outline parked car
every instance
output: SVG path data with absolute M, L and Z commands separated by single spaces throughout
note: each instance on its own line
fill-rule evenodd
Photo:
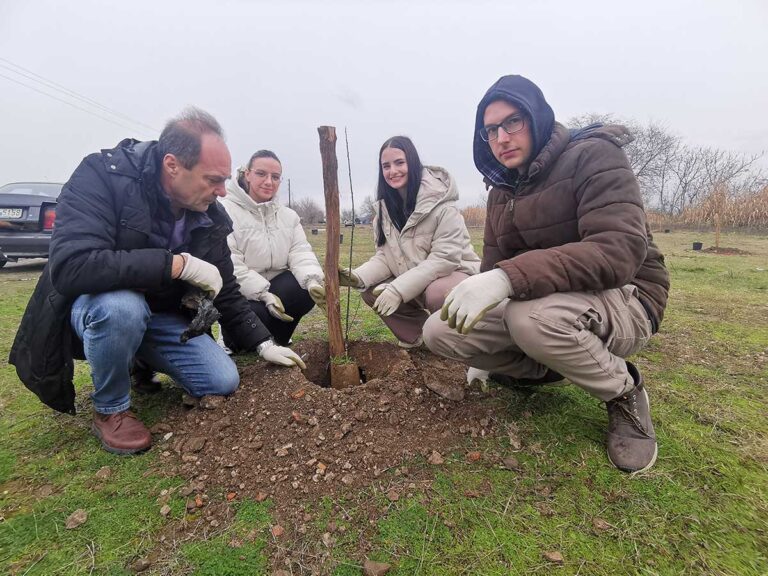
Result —
M 55 209 L 63 184 L 39 182 L 21 182 L 3 185 L 0 189 L 0 268 L 10 261 L 15 261 L 21 258 L 48 258 L 49 247 L 55 220 Z

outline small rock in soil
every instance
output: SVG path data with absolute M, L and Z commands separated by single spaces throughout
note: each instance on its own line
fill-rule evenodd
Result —
M 509 456 L 503 459 L 503 465 L 507 470 L 516 471 L 520 471 L 520 466 L 518 460 L 513 456 Z
M 612 527 L 608 522 L 601 518 L 595 517 L 592 522 L 593 526 L 596 530 L 605 531 L 611 529 Z
M 199 452 L 205 447 L 206 441 L 206 437 L 193 437 L 186 441 L 183 448 L 183 452 Z
M 135 561 L 131 566 L 131 570 L 134 572 L 142 572 L 146 570 L 151 566 L 151 562 L 148 559 L 142 558 Z
M 111 467 L 107 466 L 102 466 L 95 474 L 96 478 L 104 480 L 110 477 L 112 472 Z
M 46 498 L 54 493 L 54 485 L 47 484 L 40 487 L 37 491 L 37 496 L 41 498 Z
M 166 517 L 170 514 L 171 510 L 170 506 L 166 504 L 162 506 L 160 510 L 160 514 L 164 517 Z
M 389 572 L 391 565 L 386 563 L 381 562 L 377 562 L 366 559 L 363 566 L 363 576 L 383 576 Z
M 65 525 L 66 529 L 76 529 L 87 521 L 88 516 L 87 512 L 83 509 L 76 509 L 67 519 Z
M 165 434 L 172 431 L 171 427 L 167 424 L 163 422 L 159 422 L 154 425 L 150 428 L 150 434 Z
M 558 565 L 564 565 L 564 559 L 561 553 L 556 551 L 548 551 L 543 554 L 546 559 L 551 562 Z
M 199 402 L 200 408 L 208 410 L 215 410 L 221 407 L 225 400 L 224 396 L 214 395 L 206 395 L 201 398 Z
M 280 525 L 274 525 L 271 530 L 272 535 L 277 538 L 278 537 L 282 536 L 284 533 L 284 528 Z
M 400 496 L 399 492 L 397 492 L 397 491 L 393 489 L 387 492 L 387 497 L 391 502 L 395 502 L 399 500 Z
M 439 452 L 433 450 L 428 460 L 429 463 L 435 465 L 440 465 L 444 463 L 444 460 L 442 456 Z

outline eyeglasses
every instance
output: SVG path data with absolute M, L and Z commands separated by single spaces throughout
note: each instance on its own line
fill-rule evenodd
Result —
M 248 171 L 253 173 L 257 178 L 263 180 L 269 177 L 274 184 L 279 184 L 282 180 L 281 174 L 273 173 L 269 173 L 263 170 L 258 170 L 248 169 Z
M 480 137 L 486 142 L 495 141 L 498 137 L 500 127 L 506 134 L 510 135 L 518 132 L 524 129 L 525 125 L 525 117 L 519 114 L 515 114 L 505 119 L 501 124 L 493 124 L 485 126 L 479 130 Z

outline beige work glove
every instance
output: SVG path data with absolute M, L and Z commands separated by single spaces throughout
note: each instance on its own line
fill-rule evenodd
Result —
M 339 285 L 349 287 L 361 289 L 365 287 L 362 281 L 356 273 L 350 269 L 348 270 L 339 268 L 338 271 L 339 281 Z
M 472 330 L 476 323 L 480 321 L 488 311 L 513 294 L 512 286 L 508 276 L 503 270 L 497 268 L 490 271 L 472 276 L 462 281 L 450 291 L 441 310 L 440 320 L 447 321 L 450 328 L 454 328 L 458 332 L 466 335 Z
M 279 297 L 272 293 L 265 290 L 259 297 L 259 298 L 266 306 L 270 314 L 274 317 L 285 322 L 292 322 L 294 318 L 285 313 L 285 309 L 283 304 Z
M 384 283 L 373 288 L 372 294 L 377 297 L 373 305 L 373 309 L 382 316 L 389 316 L 397 310 L 403 302 L 402 297 L 396 288 L 390 284 Z
M 223 281 L 217 267 L 203 260 L 193 256 L 188 253 L 181 253 L 184 260 L 184 265 L 178 278 L 179 279 L 198 287 L 209 294 L 211 299 L 215 298 L 220 291 L 223 285 Z
M 271 339 L 260 344 L 257 348 L 259 355 L 265 360 L 271 363 L 284 366 L 299 366 L 302 370 L 306 369 L 306 365 L 298 354 L 289 348 L 276 345 Z
M 307 284 L 307 289 L 311 298 L 318 307 L 324 311 L 327 309 L 326 294 L 325 287 L 316 280 L 310 280 Z

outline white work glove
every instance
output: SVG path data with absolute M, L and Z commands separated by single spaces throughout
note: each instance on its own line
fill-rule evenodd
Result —
M 355 272 L 351 270 L 338 268 L 339 285 L 349 287 L 361 289 L 365 287 L 363 282 Z
M 259 298 L 266 306 L 270 314 L 274 317 L 285 322 L 292 322 L 294 318 L 286 314 L 284 306 L 280 298 L 271 292 L 266 291 L 260 295 Z
M 184 265 L 178 278 L 200 288 L 204 291 L 208 292 L 212 299 L 216 297 L 223 285 L 223 280 L 217 267 L 201 259 L 195 257 L 187 253 L 180 254 L 184 259 Z
M 284 366 L 299 366 L 302 370 L 306 369 L 306 365 L 298 354 L 289 348 L 278 346 L 270 339 L 260 344 L 257 348 L 259 355 L 265 360 L 271 363 Z
M 511 283 L 505 272 L 499 268 L 476 275 L 471 276 L 455 286 L 447 296 L 440 315 L 441 320 L 447 320 L 450 328 L 455 328 L 457 332 L 466 335 L 471 331 L 477 322 L 481 320 L 488 311 L 513 294 Z
M 307 284 L 307 289 L 311 298 L 317 306 L 321 309 L 325 311 L 327 303 L 326 300 L 326 292 L 324 286 L 316 280 L 310 280 Z
M 403 302 L 402 297 L 395 287 L 390 284 L 386 283 L 377 286 L 372 290 L 372 294 L 377 297 L 373 305 L 373 309 L 382 316 L 389 316 L 395 312 Z

